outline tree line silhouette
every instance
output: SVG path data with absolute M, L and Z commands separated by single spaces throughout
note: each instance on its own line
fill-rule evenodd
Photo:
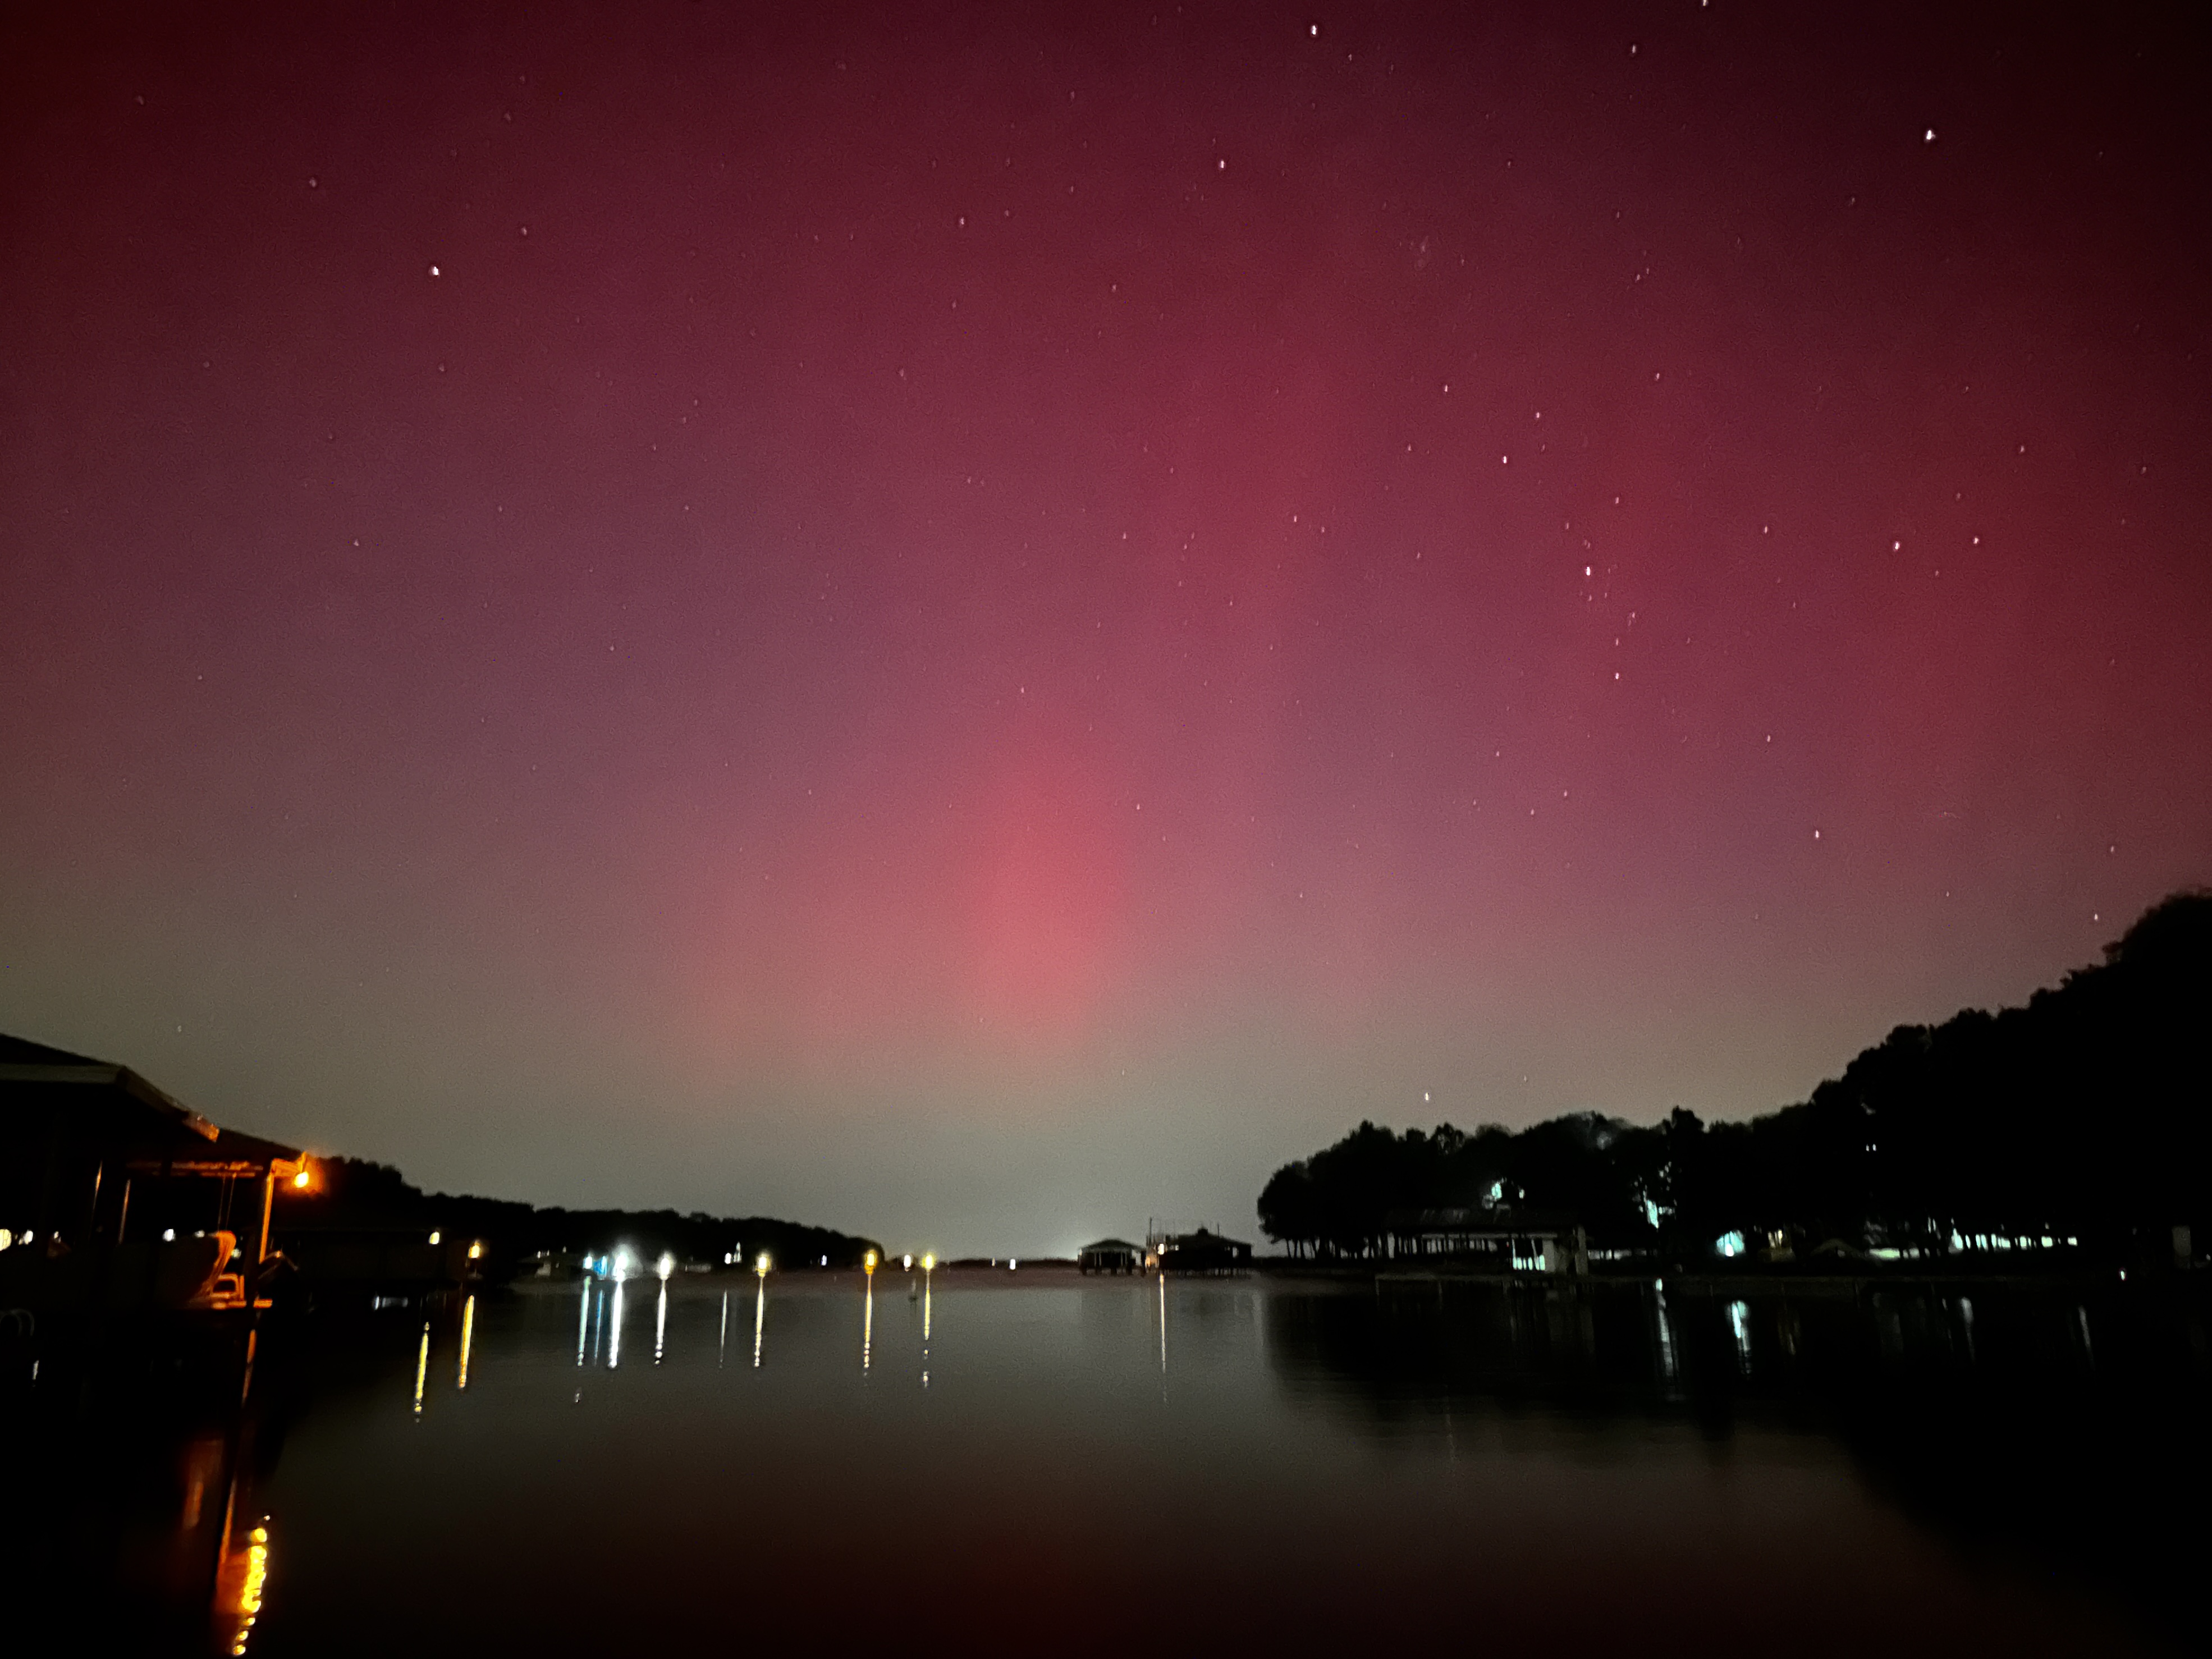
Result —
M 348 1158 L 317 1158 L 315 1189 L 304 1194 L 278 1188 L 273 1228 L 278 1240 L 319 1233 L 442 1231 L 484 1241 L 489 1274 L 501 1278 L 540 1250 L 566 1255 L 627 1247 L 648 1263 L 665 1251 L 684 1261 L 719 1264 L 732 1252 L 747 1262 L 767 1252 L 778 1267 L 857 1267 L 876 1241 L 802 1224 L 763 1218 L 735 1218 L 670 1211 L 575 1210 L 471 1195 L 426 1194 L 392 1166 Z
M 1303 1255 L 1362 1257 L 1383 1254 L 1427 1212 L 1541 1210 L 1578 1220 L 1595 1244 L 1677 1257 L 1708 1254 L 1731 1233 L 1753 1249 L 1895 1249 L 1911 1255 L 2043 1242 L 2106 1258 L 2185 1248 L 2174 1230 L 2212 1218 L 2212 890 L 2180 890 L 2151 908 L 2093 964 L 2015 1008 L 1963 1011 L 1938 1026 L 1900 1025 L 1802 1102 L 1744 1122 L 1706 1122 L 1680 1106 L 1655 1126 L 1581 1112 L 1526 1127 L 1393 1131 L 1365 1121 L 1334 1146 L 1276 1171 L 1258 1199 L 1263 1231 Z

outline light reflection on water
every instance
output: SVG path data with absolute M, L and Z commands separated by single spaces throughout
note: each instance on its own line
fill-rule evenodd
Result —
M 1647 1654 L 1768 1643 L 1821 1651 L 2151 1651 L 2101 1596 L 2154 1601 L 2138 1583 L 2092 1592 L 1983 1511 L 2031 1508 L 2022 1480 L 2073 1506 L 2061 1425 L 2093 1424 L 2095 1395 L 2142 1346 L 2110 1310 L 1891 1293 L 1824 1303 L 1644 1284 L 1593 1296 L 1419 1283 L 1341 1286 L 1236 1281 L 1085 1281 L 1047 1272 L 950 1277 L 941 1317 L 933 1277 L 879 1309 L 861 1276 L 803 1273 L 779 1283 L 779 1355 L 765 1364 L 766 1276 L 756 1279 L 754 1367 L 725 1370 L 731 1282 L 665 1285 L 655 1304 L 655 1366 L 621 1368 L 621 1284 L 484 1295 L 398 1330 L 380 1384 L 349 1360 L 308 1401 L 254 1504 L 288 1539 L 283 1572 L 254 1590 L 256 1654 L 640 1652 L 698 1647 L 817 1651 L 953 1640 L 966 1652 L 1361 1651 L 1393 1643 L 1464 1647 L 1474 1617 L 1486 1643 Z M 732 1561 L 757 1568 L 753 1600 L 736 1607 L 723 1589 Z M 452 1343 L 457 1389 L 428 1390 L 431 1352 Z M 885 1569 L 850 1577 L 857 1528 Z M 1970 1571 L 1948 1539 L 1982 1540 Z

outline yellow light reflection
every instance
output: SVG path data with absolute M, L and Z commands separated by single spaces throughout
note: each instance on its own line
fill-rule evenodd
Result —
M 234 1657 L 246 1653 L 250 1634 L 263 1607 L 267 1580 L 270 1534 L 265 1525 L 253 1527 L 246 1549 L 228 1554 L 220 1567 L 217 1590 L 217 1607 L 230 1629 L 229 1653 Z
M 457 1388 L 465 1391 L 468 1385 L 470 1360 L 472 1343 L 473 1315 L 476 1298 L 472 1293 L 465 1300 L 461 1332 L 458 1370 Z
M 872 1267 L 870 1267 L 870 1276 L 866 1283 L 864 1306 L 863 1365 L 864 1374 L 871 1367 L 872 1322 Z
M 753 1368 L 759 1369 L 762 1364 L 764 1322 L 765 1285 L 767 1273 L 765 1256 L 760 1267 L 757 1290 L 755 1344 L 753 1353 Z
M 413 1413 L 418 1419 L 422 1413 L 430 1341 L 430 1325 L 425 1321 L 418 1349 L 418 1358 L 415 1381 Z

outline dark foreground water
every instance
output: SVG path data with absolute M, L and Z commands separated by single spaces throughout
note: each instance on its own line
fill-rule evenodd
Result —
M 866 1297 L 857 1276 L 729 1280 L 684 1276 L 670 1287 L 537 1286 L 454 1306 L 264 1332 L 246 1401 L 173 1352 L 44 1361 L 9 1382 L 0 1547 L 10 1571 L 8 1651 L 238 1651 L 271 1656 L 891 1652 L 1363 1654 L 1395 1644 L 1563 1653 L 2124 1653 L 2186 1650 L 2203 1638 L 2206 1478 L 2204 1327 L 2185 1297 L 2038 1292 L 1733 1293 L 1645 1285 L 1584 1292 L 1454 1284 L 1087 1280 L 1061 1273 L 940 1274 L 926 1301 L 894 1270 Z

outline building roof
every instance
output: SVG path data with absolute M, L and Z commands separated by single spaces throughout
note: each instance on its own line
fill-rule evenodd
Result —
M 1081 1254 L 1108 1251 L 1124 1251 L 1134 1253 L 1139 1251 L 1141 1247 L 1130 1242 L 1118 1238 L 1106 1238 L 1082 1246 Z
M 305 1155 L 298 1149 L 224 1128 L 178 1101 L 127 1067 L 0 1033 L 0 1094 L 10 1085 L 54 1085 L 87 1089 L 88 1104 L 129 1105 L 136 1121 L 122 1126 L 131 1164 L 161 1167 L 177 1174 L 289 1176 L 299 1170 Z

